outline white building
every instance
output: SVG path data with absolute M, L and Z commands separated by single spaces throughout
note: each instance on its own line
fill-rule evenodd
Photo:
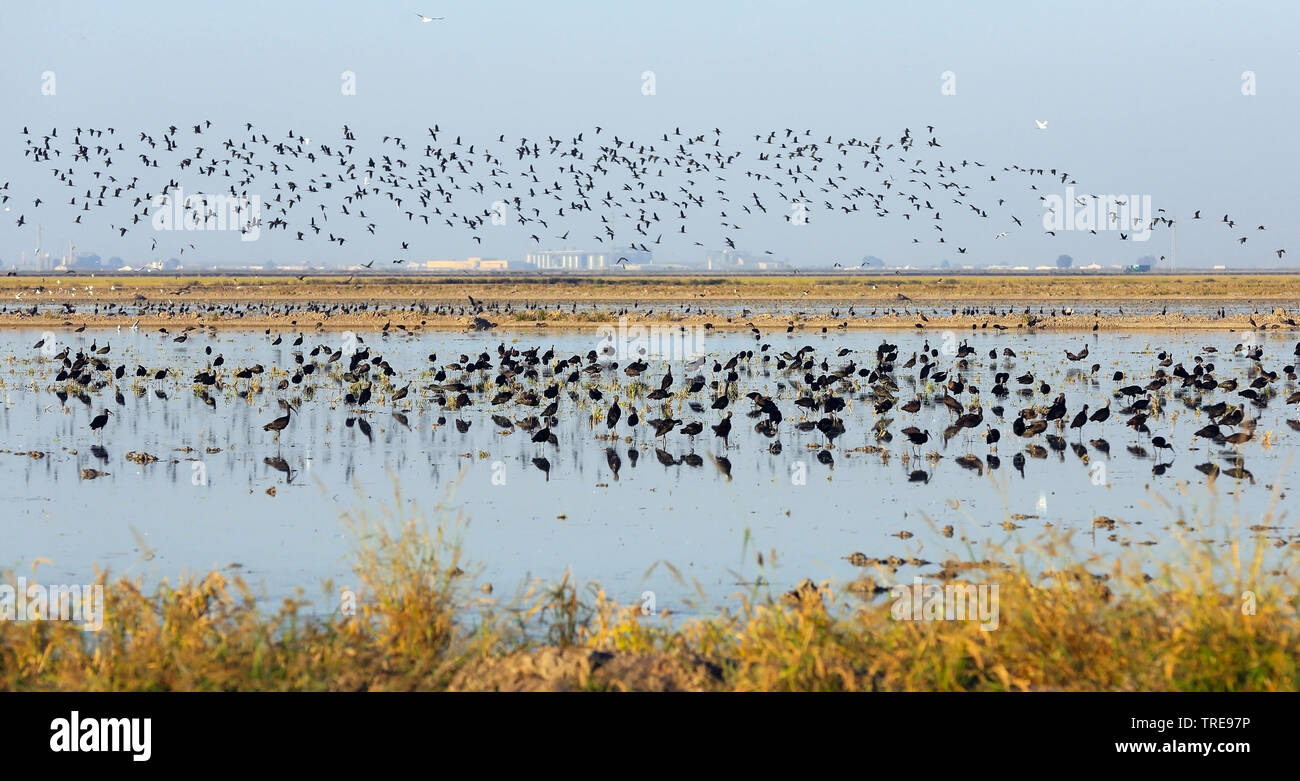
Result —
M 626 258 L 628 263 L 638 266 L 652 264 L 653 254 L 631 249 L 591 251 L 571 249 L 572 250 L 542 250 L 530 253 L 525 256 L 525 264 L 534 266 L 539 270 L 601 270 L 615 268 L 620 258 Z

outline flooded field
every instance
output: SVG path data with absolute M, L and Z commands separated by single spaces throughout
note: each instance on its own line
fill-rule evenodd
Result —
M 343 517 L 403 505 L 435 518 L 463 516 L 462 547 L 476 580 L 506 595 L 533 577 L 555 582 L 568 570 L 629 604 L 652 590 L 659 609 L 708 612 L 760 576 L 754 553 L 776 551 L 764 570 L 774 589 L 787 590 L 804 578 L 849 584 L 864 575 L 863 560 L 891 558 L 897 583 L 941 573 L 941 561 L 981 561 L 987 548 L 1033 537 L 1048 525 L 1078 532 L 1077 542 L 1101 560 L 1138 548 L 1153 559 L 1181 555 L 1172 533 L 1184 514 L 1224 519 L 1207 543 L 1227 544 L 1233 513 L 1281 547 L 1299 540 L 1285 509 L 1297 474 L 1296 333 L 1219 331 L 1071 333 L 901 331 L 692 331 L 679 349 L 635 363 L 589 330 L 399 331 L 160 331 L 123 328 L 8 329 L 1 333 L 0 491 L 7 507 L 0 566 L 24 573 L 39 559 L 44 580 L 88 582 L 96 565 L 152 582 L 216 568 L 239 573 L 267 600 L 302 592 L 330 611 L 322 583 L 349 584 L 352 540 Z M 1086 404 L 1082 427 L 1070 427 Z

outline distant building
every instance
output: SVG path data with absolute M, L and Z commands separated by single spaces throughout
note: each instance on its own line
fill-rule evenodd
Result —
M 628 247 L 623 249 L 615 250 L 612 254 L 614 258 L 615 264 L 625 266 L 636 268 L 655 265 L 654 257 L 652 252 L 644 251 Z M 622 264 L 618 264 L 619 258 L 625 258 L 626 262 Z
M 151 271 L 177 271 L 183 268 L 179 259 L 174 256 L 165 261 L 154 261 L 142 267 L 142 270 Z
M 473 257 L 462 260 L 432 260 L 424 262 L 421 267 L 428 270 L 447 271 L 503 271 L 508 269 L 508 261 L 497 259 L 486 259 L 478 257 Z
M 525 264 L 533 266 L 539 270 L 602 270 L 624 265 L 618 262 L 623 257 L 626 263 L 637 267 L 653 264 L 653 253 L 628 248 L 607 251 L 567 250 L 542 250 L 530 253 L 525 256 Z
M 706 265 L 709 270 L 778 270 L 791 268 L 788 263 L 774 260 L 762 253 L 728 249 L 719 251 L 709 252 L 706 257 Z
M 73 269 L 83 271 L 97 271 L 102 269 L 102 257 L 93 253 L 79 253 L 69 261 L 66 257 L 62 269 Z

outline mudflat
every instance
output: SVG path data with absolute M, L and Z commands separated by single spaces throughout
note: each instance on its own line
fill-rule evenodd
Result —
M 615 322 L 622 316 L 635 323 L 672 323 L 720 328 L 1027 328 L 1052 330 L 1177 329 L 1290 329 L 1297 324 L 1291 311 L 1300 306 L 1300 274 L 1233 274 L 1201 271 L 1175 274 L 980 274 L 932 275 L 876 273 L 757 275 L 630 273 L 557 275 L 529 274 L 306 274 L 220 275 L 62 274 L 0 278 L 0 327 L 137 324 L 146 328 L 173 324 L 230 328 L 359 328 L 393 326 L 464 329 L 477 314 L 501 327 L 580 327 Z

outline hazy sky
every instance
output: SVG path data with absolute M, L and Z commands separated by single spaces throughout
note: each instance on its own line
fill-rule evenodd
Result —
M 1080 264 L 1129 262 L 1144 254 L 1168 254 L 1167 230 L 1144 243 L 1121 242 L 1114 233 L 1044 235 L 1037 197 L 1000 173 L 1010 163 L 1069 171 L 1083 193 L 1151 195 L 1153 205 L 1179 217 L 1178 266 L 1292 266 L 1300 260 L 1297 119 L 1300 108 L 1300 5 L 1288 1 L 1229 4 L 1194 2 L 677 2 L 338 2 L 33 2 L 0 2 L 0 185 L 9 181 L 10 212 L 0 212 L 0 259 L 9 264 L 36 245 L 34 225 L 15 226 L 17 213 L 42 226 L 45 248 L 62 251 L 67 242 L 136 263 L 174 254 L 174 239 L 149 252 L 154 233 L 142 225 L 119 240 L 102 219 L 77 227 L 50 169 L 23 159 L 22 126 L 42 135 L 54 127 L 115 126 L 121 142 L 210 119 L 219 139 L 238 134 L 247 121 L 274 138 L 292 129 L 320 143 L 337 144 L 344 123 L 368 146 L 386 134 L 418 139 L 431 124 L 478 143 L 573 136 L 600 124 L 609 133 L 651 142 L 677 127 L 695 134 L 722 128 L 724 146 L 745 147 L 757 134 L 793 126 L 819 136 L 897 139 L 905 126 L 920 134 L 931 124 L 944 147 L 928 158 L 981 160 L 998 177 L 1025 228 L 945 212 L 948 245 L 912 244 L 924 228 L 866 212 L 794 228 L 779 216 L 746 227 L 736 244 L 809 265 L 879 255 L 893 264 L 955 262 L 1039 265 L 1067 252 Z M 375 238 L 360 236 L 345 248 L 292 240 L 292 231 L 242 243 L 235 234 L 194 234 L 186 257 L 212 262 L 354 263 L 389 256 L 398 239 L 411 241 L 411 260 L 479 255 L 517 260 L 534 245 L 525 229 L 486 230 L 481 247 L 462 229 L 412 226 L 384 216 Z M 690 225 L 691 241 L 665 239 L 659 261 L 692 260 L 723 242 L 714 220 Z M 130 159 L 118 158 L 116 176 L 142 175 L 142 187 L 156 192 L 177 171 L 133 169 Z M 545 248 L 595 245 L 585 224 L 575 224 L 577 241 L 544 241 Z M 341 94 L 342 72 L 356 73 L 356 95 Z M 854 182 L 872 189 L 882 177 L 854 172 Z M 1242 95 L 1244 71 L 1254 72 L 1256 95 Z M 643 72 L 655 73 L 655 95 L 643 95 Z M 45 72 L 55 74 L 55 95 L 41 94 Z M 1064 188 L 1040 179 L 1040 192 L 1064 194 Z M 1227 212 L 1239 221 L 1232 231 L 1215 221 Z M 942 91 L 949 70 L 955 77 L 955 95 Z M 52 202 L 35 211 L 31 199 L 49 195 Z M 446 20 L 421 24 L 416 11 Z M 504 155 L 511 144 L 488 144 Z

